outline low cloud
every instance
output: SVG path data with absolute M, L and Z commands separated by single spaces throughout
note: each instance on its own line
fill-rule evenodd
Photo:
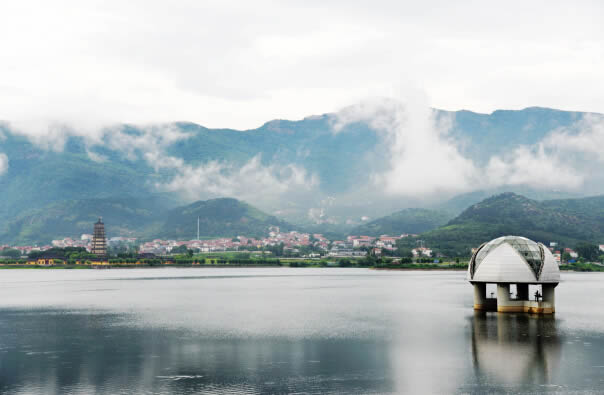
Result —
M 184 159 L 167 154 L 166 149 L 177 141 L 188 139 L 191 135 L 171 125 L 142 127 L 136 134 L 121 128 L 107 129 L 98 143 L 109 149 L 121 152 L 130 160 L 142 159 L 157 172 L 161 170 L 168 175 L 167 181 L 157 182 L 153 186 L 160 191 L 177 193 L 184 199 L 189 201 L 220 197 L 232 197 L 262 206 L 268 209 L 275 209 L 284 195 L 288 194 L 288 200 L 294 201 L 319 186 L 318 178 L 309 174 L 303 167 L 292 164 L 262 164 L 260 155 L 255 156 L 243 165 L 237 165 L 227 162 L 211 161 L 197 165 L 187 163 Z M 103 160 L 93 152 L 89 150 L 89 156 L 94 160 Z
M 183 131 L 172 125 L 154 125 L 139 128 L 135 131 L 129 131 L 123 127 L 116 127 L 105 130 L 101 140 L 98 144 L 110 149 L 123 153 L 130 160 L 143 159 L 157 171 L 161 168 L 166 167 L 173 167 L 174 158 L 167 157 L 164 150 L 174 143 L 180 140 L 185 140 L 190 137 L 190 134 Z
M 9 161 L 7 155 L 3 153 L 0 153 L 0 176 L 2 175 L 8 170 L 9 166 Z
M 491 185 L 527 185 L 539 188 L 549 188 L 553 187 L 571 190 L 580 188 L 586 184 L 589 178 L 600 173 L 601 164 L 604 160 L 604 117 L 595 115 L 587 115 L 568 127 L 556 129 L 534 146 L 520 146 L 509 154 L 502 157 L 493 157 L 489 162 L 485 172 Z
M 302 166 L 291 164 L 263 164 L 259 155 L 254 157 L 242 166 L 227 162 L 212 161 L 197 165 L 188 163 L 182 158 L 167 154 L 167 149 L 176 142 L 188 139 L 192 135 L 171 124 L 129 127 L 121 125 L 117 126 L 101 127 L 81 131 L 66 124 L 41 125 L 39 130 L 29 125 L 20 127 L 11 124 L 12 131 L 27 136 L 30 141 L 41 149 L 58 152 L 62 151 L 70 137 L 82 137 L 87 155 L 93 162 L 105 163 L 109 158 L 98 152 L 100 148 L 117 152 L 129 161 L 142 160 L 156 172 L 161 172 L 165 181 L 155 183 L 152 187 L 157 190 L 178 193 L 184 200 L 195 200 L 226 196 L 241 199 L 273 210 L 282 206 L 280 199 L 288 193 L 287 201 L 291 202 L 306 198 L 306 194 L 318 188 L 319 184 L 318 176 L 309 174 Z M 308 155 L 308 151 L 301 147 L 300 156 Z
M 318 185 L 318 180 L 307 173 L 305 169 L 294 165 L 279 166 L 274 164 L 268 165 L 262 165 L 260 156 L 256 156 L 241 167 L 237 167 L 231 164 L 213 161 L 197 166 L 191 166 L 175 159 L 171 164 L 178 173 L 168 183 L 156 185 L 159 190 L 181 193 L 189 200 L 196 200 L 217 197 L 233 197 L 250 202 L 260 202 L 265 206 L 269 203 L 276 203 L 287 194 L 291 194 L 288 198 L 293 200 L 310 191 Z
M 601 116 L 586 116 L 568 128 L 555 130 L 538 143 L 530 146 L 520 146 L 503 155 L 493 155 L 485 166 L 480 166 L 461 153 L 461 142 L 456 140 L 448 133 L 456 120 L 440 116 L 428 107 L 421 96 L 409 100 L 375 99 L 342 109 L 331 120 L 336 133 L 344 132 L 347 125 L 363 121 L 382 136 L 385 149 L 384 156 L 388 163 L 387 170 L 375 170 L 372 176 L 373 188 L 377 188 L 387 195 L 397 197 L 433 197 L 441 194 L 450 195 L 474 190 L 523 185 L 538 189 L 554 188 L 571 190 L 580 188 L 586 183 L 589 174 L 594 173 L 594 162 L 604 162 L 604 122 Z
M 381 135 L 387 148 L 385 155 L 389 165 L 386 171 L 374 173 L 372 178 L 375 186 L 388 195 L 401 196 L 425 196 L 443 192 L 462 192 L 472 188 L 472 181 L 478 177 L 478 171 L 472 162 L 461 154 L 456 143 L 448 134 L 452 120 L 448 119 L 437 119 L 434 112 L 419 98 L 403 102 L 390 99 L 374 99 L 344 109 L 336 114 L 333 120 L 333 125 L 336 132 L 342 131 L 346 125 L 358 122 L 364 122 Z
M 62 152 L 69 139 L 73 137 L 81 138 L 86 146 L 87 153 L 92 160 L 103 162 L 104 158 L 93 150 L 94 147 L 103 147 L 123 153 L 129 160 L 135 160 L 142 154 L 149 152 L 159 152 L 176 141 L 188 138 L 189 134 L 170 124 L 164 124 L 138 125 L 131 127 L 120 124 L 114 125 L 93 120 L 83 122 L 79 120 L 72 122 L 52 122 L 46 120 L 30 121 L 7 122 L 7 127 L 12 133 L 25 136 L 38 147 L 46 151 Z
M 142 159 L 157 172 L 163 170 L 170 176 L 166 182 L 157 182 L 154 186 L 157 190 L 177 193 L 184 199 L 189 201 L 220 197 L 232 197 L 273 209 L 275 204 L 279 205 L 281 198 L 288 194 L 288 200 L 294 201 L 319 186 L 318 178 L 307 173 L 304 168 L 293 164 L 273 164 L 263 165 L 259 154 L 241 166 L 229 162 L 211 161 L 198 165 L 185 162 L 182 158 L 168 155 L 165 150 L 175 142 L 188 139 L 191 135 L 171 125 L 143 127 L 140 133 L 129 133 L 122 129 L 115 129 L 106 132 L 102 139 L 105 147 L 122 152 L 131 160 Z
M 577 169 L 566 163 L 540 143 L 533 147 L 519 147 L 504 157 L 496 156 L 490 159 L 484 171 L 484 181 L 483 186 L 490 187 L 498 187 L 508 185 L 526 185 L 537 189 L 550 188 L 574 189 L 582 186 L 585 181 L 585 176 Z
M 554 151 L 558 154 L 564 155 L 573 154 L 582 154 L 586 159 L 604 162 L 604 117 L 600 115 L 588 114 L 569 128 L 558 129 L 544 139 L 542 145 L 547 149 Z
M 83 122 L 79 120 L 75 122 L 55 121 L 36 119 L 31 119 L 26 121 L 13 121 L 7 122 L 7 128 L 10 128 L 12 133 L 22 135 L 26 137 L 34 144 L 44 150 L 58 152 L 62 152 L 66 144 L 70 137 L 81 137 L 89 144 L 99 142 L 105 130 L 106 124 L 90 122 Z
M 87 154 L 90 159 L 95 162 L 99 163 L 103 163 L 107 161 L 107 158 L 104 156 L 93 151 L 89 148 L 87 148 L 86 151 Z

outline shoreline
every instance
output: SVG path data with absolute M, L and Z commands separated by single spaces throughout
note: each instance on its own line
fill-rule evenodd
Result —
M 92 270 L 90 269 L 98 270 L 121 269 L 147 269 L 170 268 L 181 268 L 185 269 L 190 268 L 226 268 L 230 267 L 235 268 L 264 268 L 287 267 L 289 266 L 269 265 L 242 265 L 235 264 L 225 265 L 159 265 L 155 266 L 147 265 L 51 265 L 46 266 L 38 265 L 10 265 L 0 264 L 0 270 L 21 269 L 37 269 L 60 270 Z
M 193 269 L 205 268 L 209 269 L 216 268 L 282 268 L 287 269 L 291 268 L 302 269 L 320 268 L 325 269 L 347 269 L 349 268 L 354 269 L 363 268 L 372 270 L 389 271 L 462 271 L 468 270 L 466 268 L 450 267 L 435 267 L 431 268 L 425 267 L 403 267 L 399 268 L 387 267 L 361 267 L 351 266 L 347 267 L 331 266 L 300 266 L 278 265 L 264 265 L 260 264 L 256 265 L 234 264 L 222 265 L 160 265 L 156 266 L 140 265 L 55 265 L 51 266 L 31 265 L 10 265 L 0 264 L 0 270 L 29 269 L 60 270 L 99 270 L 122 269 L 147 269 L 170 268 Z
M 195 265 L 46 265 L 24 265 L 0 264 L 0 270 L 14 270 L 18 269 L 29 270 L 33 269 L 52 270 L 105 270 L 116 269 L 120 270 L 171 268 L 189 269 L 196 268 L 216 269 L 221 268 L 296 268 L 300 269 L 309 268 L 322 268 L 326 269 L 337 268 L 362 268 L 379 271 L 467 271 L 467 267 L 451 266 L 453 267 L 441 266 L 430 267 L 426 266 L 412 267 L 407 266 L 399 267 L 388 267 L 348 266 L 344 267 L 336 266 L 297 266 L 269 264 L 217 264 Z M 567 268 L 561 267 L 561 272 L 590 273 L 604 272 L 604 270 L 593 270 L 578 270 L 575 268 Z
M 463 268 L 451 267 L 453 268 L 444 267 L 424 268 L 426 267 L 418 268 L 410 268 L 406 267 L 396 268 L 385 268 L 373 267 L 369 269 L 371 269 L 375 270 L 396 271 L 433 271 L 437 270 L 446 271 L 467 271 L 467 268 Z

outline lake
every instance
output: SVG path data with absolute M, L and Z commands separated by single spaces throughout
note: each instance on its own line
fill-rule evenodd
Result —
M 562 273 L 562 283 L 557 287 L 555 316 L 543 318 L 522 314 L 473 313 L 473 291 L 463 272 L 383 271 L 337 268 L 314 269 L 308 268 L 161 268 L 157 269 L 83 270 L 51 270 L 17 269 L 0 271 L 0 392 L 16 394 L 66 394 L 319 393 L 347 394 L 398 393 L 448 393 L 563 392 L 602 393 L 604 382 L 604 273 Z

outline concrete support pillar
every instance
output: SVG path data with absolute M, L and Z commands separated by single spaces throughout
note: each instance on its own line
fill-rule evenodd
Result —
M 510 285 L 508 284 L 497 284 L 497 300 L 498 306 L 501 304 L 506 305 L 510 300 Z
M 551 284 L 543 284 L 542 286 L 543 302 L 547 303 L 551 305 L 551 313 L 555 312 L 555 285 Z
M 477 310 L 482 310 L 486 309 L 486 284 L 484 283 L 475 283 L 473 284 L 474 288 L 474 309 Z
M 516 284 L 517 288 L 517 299 L 511 299 L 510 294 L 510 283 L 497 283 L 497 299 L 487 297 L 487 283 L 473 283 L 474 291 L 474 309 L 480 311 L 496 311 L 502 313 L 522 313 L 545 314 L 551 314 L 555 312 L 555 288 L 557 284 L 541 284 L 541 299 L 538 301 L 530 300 L 529 289 L 529 284 Z
M 497 284 L 497 312 L 524 312 L 524 302 L 515 300 L 511 300 L 510 295 L 510 284 Z
M 518 284 L 516 285 L 517 289 L 517 298 L 520 300 L 529 300 L 529 285 L 527 284 Z

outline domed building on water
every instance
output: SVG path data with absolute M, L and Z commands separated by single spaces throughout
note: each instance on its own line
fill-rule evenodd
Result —
M 560 281 L 560 273 L 558 265 L 549 249 L 542 244 L 520 236 L 504 236 L 493 240 L 480 246 L 473 255 L 468 266 L 467 280 L 474 285 L 474 310 L 480 310 L 506 312 L 524 312 L 550 314 L 555 312 L 555 288 Z M 496 298 L 487 296 L 487 284 L 497 284 Z M 534 294 L 529 294 L 529 287 L 536 290 Z

